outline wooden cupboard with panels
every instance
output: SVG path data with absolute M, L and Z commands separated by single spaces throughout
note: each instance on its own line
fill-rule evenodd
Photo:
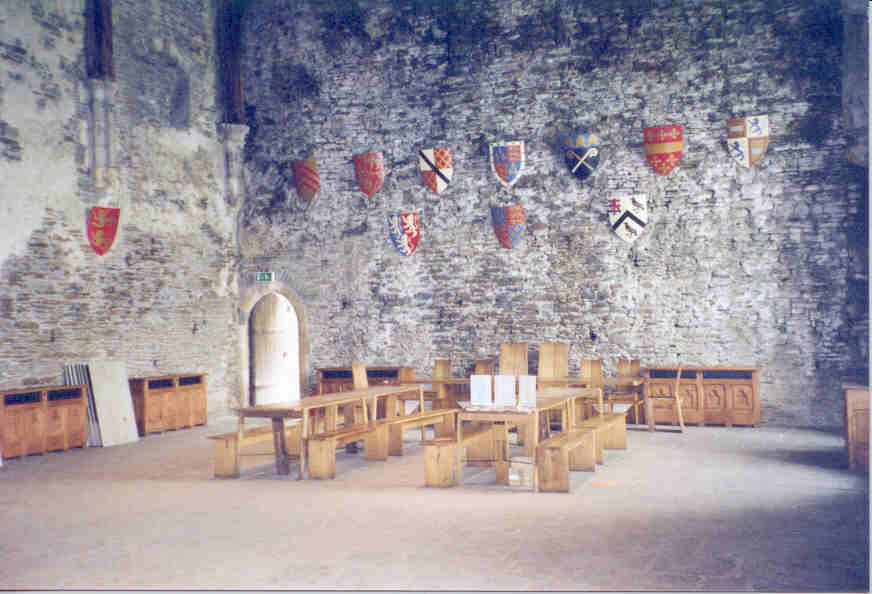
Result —
M 185 374 L 128 379 L 138 431 L 141 435 L 206 424 L 207 420 L 207 407 L 206 374 Z
M 759 367 L 749 366 L 727 367 L 682 366 L 678 390 L 684 422 L 689 424 L 708 425 L 744 425 L 757 427 L 760 423 Z M 675 383 L 678 366 L 665 367 L 650 367 L 645 370 L 645 395 L 652 398 L 654 419 L 655 423 L 678 424 L 678 417 L 674 402 Z
M 845 421 L 845 437 L 850 469 L 858 469 L 868 472 L 869 467 L 868 457 L 870 402 L 869 387 L 863 384 L 850 382 L 843 382 L 842 386 L 844 391 L 846 412 Z
M 0 392 L 0 454 L 4 459 L 39 453 L 87 446 L 87 432 L 86 387 L 81 385 L 38 387 Z

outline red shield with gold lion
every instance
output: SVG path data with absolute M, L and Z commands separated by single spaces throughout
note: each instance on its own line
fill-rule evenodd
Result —
M 90 245 L 98 255 L 102 256 L 110 249 L 116 236 L 120 215 L 120 208 L 100 207 L 96 206 L 91 208 L 87 228 L 87 233 Z

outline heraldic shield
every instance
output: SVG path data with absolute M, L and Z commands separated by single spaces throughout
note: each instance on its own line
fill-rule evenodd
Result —
M 388 216 L 388 223 L 390 236 L 393 243 L 396 248 L 402 255 L 407 256 L 411 255 L 417 248 L 420 238 L 420 230 L 419 221 L 417 213 L 412 212 L 408 213 L 402 213 L 392 214 Z
M 572 174 L 582 180 L 588 178 L 595 170 L 599 162 L 599 145 L 600 139 L 598 134 L 585 131 L 580 131 L 574 134 L 567 135 L 564 140 L 564 155 L 566 164 Z
M 768 115 L 759 115 L 743 118 L 727 120 L 728 149 L 731 157 L 740 164 L 748 168 L 752 167 L 763 158 L 769 143 L 769 124 Z
M 501 246 L 507 249 L 511 249 L 517 244 L 525 229 L 526 217 L 524 208 L 522 203 L 503 207 L 491 207 L 491 211 L 494 231 L 498 239 Z
M 614 197 L 609 199 L 608 208 L 610 223 L 613 230 L 620 237 L 630 243 L 636 240 L 644 229 L 648 222 L 647 197 L 643 194 L 638 194 Z
M 682 125 L 667 125 L 665 126 L 650 127 L 644 129 L 644 149 L 647 160 L 657 174 L 666 175 L 672 171 L 678 164 L 682 156 L 683 146 L 683 134 Z
M 505 187 L 510 188 L 520 177 L 525 160 L 524 141 L 502 141 L 490 144 L 490 158 L 491 168 L 499 180 Z
M 108 252 L 114 242 L 117 232 L 120 215 L 120 208 L 101 207 L 95 206 L 90 211 L 87 229 L 87 234 L 90 245 L 97 254 L 101 256 Z
M 423 149 L 419 151 L 419 168 L 425 184 L 433 193 L 440 194 L 449 184 L 453 175 L 452 157 L 450 148 L 439 148 Z
M 313 202 L 319 187 L 320 179 L 316 162 L 313 158 L 309 158 L 294 163 L 294 178 L 297 191 L 300 197 L 308 207 Z
M 356 179 L 361 190 L 370 197 L 381 187 L 385 177 L 385 171 L 384 158 L 382 152 L 373 152 L 353 156 Z

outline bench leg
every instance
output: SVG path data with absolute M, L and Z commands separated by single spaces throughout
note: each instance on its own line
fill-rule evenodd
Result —
M 392 456 L 403 456 L 403 426 L 400 424 L 393 424 L 388 426 L 387 435 L 387 453 Z
M 594 431 L 595 456 L 597 464 L 604 464 L 604 447 L 605 435 L 604 426 L 597 426 Z
M 588 437 L 569 452 L 569 466 L 570 470 L 585 471 L 595 471 L 597 461 L 596 457 L 595 438 L 592 432 Z
M 442 422 L 434 424 L 434 437 L 438 438 L 443 437 L 450 437 L 452 438 L 456 436 L 455 416 L 453 415 L 444 416 Z
M 286 446 L 286 439 L 284 425 L 284 420 L 281 418 L 273 418 L 272 422 L 274 442 L 274 448 L 276 456 L 276 474 L 285 475 L 289 474 L 289 463 Z
M 538 448 L 536 459 L 536 463 L 538 472 L 538 486 L 540 491 L 551 492 L 569 492 L 569 455 L 566 448 Z
M 378 460 L 383 461 L 388 459 L 389 451 L 389 427 L 385 425 L 378 425 L 374 432 L 366 436 L 364 440 L 364 459 L 369 460 Z
M 337 445 L 335 440 L 326 439 L 324 440 L 308 440 L 308 454 L 309 478 L 335 479 L 335 458 Z
M 625 419 L 618 419 L 612 423 L 606 432 L 604 446 L 607 449 L 627 449 L 626 428 L 626 423 Z
M 449 487 L 455 484 L 454 468 L 455 460 L 455 444 L 449 445 L 429 445 L 425 446 L 425 456 L 426 472 L 425 481 L 427 486 L 442 487 Z
M 492 466 L 497 459 L 495 452 L 495 447 L 494 432 L 489 432 L 473 440 L 466 445 L 466 466 L 476 467 L 485 466 Z M 470 429 L 475 427 L 471 425 Z
M 239 478 L 240 474 L 237 440 L 216 440 L 215 465 L 214 477 Z

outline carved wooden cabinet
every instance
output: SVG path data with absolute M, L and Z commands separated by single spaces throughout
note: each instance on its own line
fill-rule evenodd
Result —
M 870 409 L 869 386 L 845 381 L 842 385 L 845 395 L 846 414 L 845 421 L 845 435 L 850 469 L 860 469 L 868 472 L 869 419 Z
M 722 367 L 682 366 L 678 390 L 684 422 L 689 424 L 740 425 L 758 426 L 760 422 L 759 367 Z M 678 424 L 678 418 L 674 403 L 674 393 L 677 367 L 652 367 L 645 370 L 645 395 L 653 398 L 653 411 L 655 423 Z
M 187 374 L 185 375 L 163 376 L 130 379 L 129 384 L 138 431 L 142 435 L 205 424 L 207 420 L 206 374 Z
M 316 368 L 317 378 L 317 391 L 318 395 L 338 392 L 351 391 L 353 386 L 352 368 L 348 367 L 334 367 Z M 414 378 L 414 368 L 398 366 L 367 366 L 367 378 L 369 386 L 388 385 L 396 385 L 403 381 Z
M 0 392 L 0 454 L 5 459 L 31 454 L 87 446 L 87 417 L 84 385 L 42 387 Z

